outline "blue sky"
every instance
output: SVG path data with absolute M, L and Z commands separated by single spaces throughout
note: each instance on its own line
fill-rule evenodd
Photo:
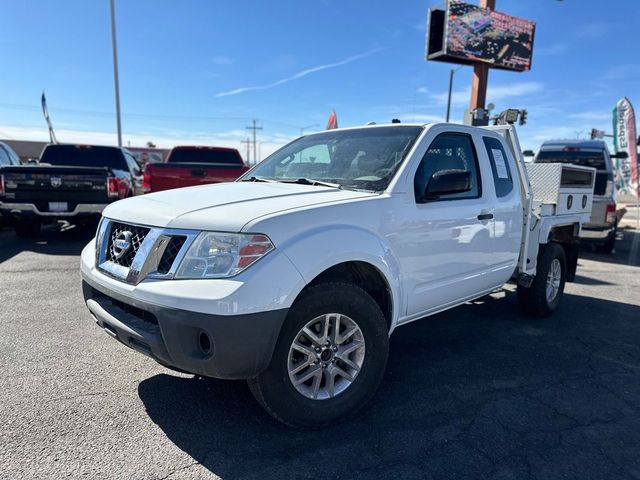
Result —
M 308 130 L 323 128 L 331 110 L 335 108 L 341 126 L 359 125 L 370 121 L 385 122 L 396 116 L 405 121 L 433 122 L 444 118 L 449 65 L 424 60 L 427 9 L 443 2 L 338 0 L 292 1 L 116 0 L 124 142 L 135 146 L 150 140 L 163 147 L 181 143 L 221 144 L 240 148 L 252 118 L 260 119 L 263 156 L 299 133 L 301 127 L 316 125 Z M 636 33 L 640 3 L 636 0 L 617 0 L 610 9 L 597 0 L 497 0 L 497 10 L 536 21 L 537 27 L 532 71 L 523 73 L 491 71 L 488 100 L 499 110 L 512 107 L 529 109 L 529 124 L 519 130 L 525 148 L 536 148 L 544 139 L 583 136 L 593 127 L 611 130 L 611 108 L 624 95 L 640 108 L 640 65 Z M 39 106 L 40 92 L 46 90 L 50 112 L 60 141 L 116 143 L 108 0 L 3 0 L 0 21 L 0 56 L 3 66 L 0 78 L 0 137 L 19 139 L 47 139 L 46 129 Z M 452 120 L 460 121 L 467 102 L 472 69 L 463 66 L 455 75 Z

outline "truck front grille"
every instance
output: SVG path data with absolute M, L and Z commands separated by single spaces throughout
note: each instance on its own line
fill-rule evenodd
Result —
M 136 285 L 145 279 L 168 279 L 173 278 L 175 271 L 187 249 L 189 248 L 200 232 L 193 230 L 156 227 L 149 227 L 124 223 L 104 218 L 100 224 L 96 237 L 97 246 L 96 251 L 96 266 L 108 275 L 127 283 Z
M 166 248 L 158 265 L 157 272 L 161 274 L 167 274 L 170 270 L 180 250 L 184 244 L 187 238 L 186 236 L 173 236 L 169 242 Z
M 149 228 L 113 222 L 111 226 L 111 231 L 109 235 L 106 254 L 107 260 L 125 267 L 130 267 L 139 248 L 146 236 L 150 230 Z M 118 247 L 115 243 L 118 238 L 125 238 L 126 232 L 129 232 L 129 247 L 125 250 Z

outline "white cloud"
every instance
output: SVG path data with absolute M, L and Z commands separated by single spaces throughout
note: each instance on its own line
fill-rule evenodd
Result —
M 138 132 L 133 134 L 123 133 L 123 142 L 125 146 L 138 147 L 144 147 L 147 141 L 152 141 L 160 148 L 171 148 L 177 145 L 203 145 L 229 147 L 238 149 L 244 158 L 246 154 L 246 144 L 240 143 L 247 138 L 247 131 L 242 128 L 214 133 L 200 132 L 196 133 L 177 130 L 165 130 L 161 133 L 155 132 Z M 117 141 L 115 134 L 111 132 L 97 131 L 88 131 L 72 129 L 56 129 L 56 136 L 60 142 L 99 145 L 116 145 Z M 0 124 L 0 139 L 38 141 L 49 142 L 48 132 L 46 128 L 23 126 L 12 126 Z M 280 133 L 266 138 L 259 138 L 261 158 L 266 157 L 296 137 Z
M 536 55 L 548 56 L 555 55 L 562 55 L 568 52 L 569 48 L 567 44 L 561 43 L 557 43 L 547 46 L 537 47 L 535 51 Z
M 415 91 L 418 93 L 425 94 L 429 93 L 429 89 L 426 87 L 420 87 Z
M 536 82 L 519 82 L 521 83 L 506 84 L 488 87 L 487 96 L 487 102 L 491 102 L 495 103 L 539 92 L 543 89 L 543 84 Z M 470 88 L 463 89 L 452 92 L 452 105 L 457 106 L 468 104 L 470 97 Z M 447 92 L 431 94 L 430 98 L 437 103 L 445 106 L 447 102 Z
M 212 60 L 213 63 L 217 65 L 228 65 L 234 63 L 234 61 L 232 58 L 225 56 L 215 56 Z
M 612 119 L 612 112 L 605 110 L 599 110 L 597 111 L 589 111 L 573 113 L 568 115 L 569 118 L 586 121 L 598 122 L 611 121 Z
M 265 85 L 242 87 L 223 92 L 216 94 L 216 98 L 235 95 L 251 91 L 264 90 L 273 88 L 289 82 L 295 80 L 302 78 L 313 73 L 346 65 L 353 62 L 370 56 L 381 51 L 380 47 L 366 52 L 351 56 L 343 60 L 333 63 L 316 66 L 298 72 L 291 76 Z

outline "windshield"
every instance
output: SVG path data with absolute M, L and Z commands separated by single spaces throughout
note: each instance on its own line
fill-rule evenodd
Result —
M 168 163 L 211 163 L 235 165 L 242 165 L 242 160 L 237 150 L 228 149 L 194 148 L 180 148 L 172 151 L 168 159 Z
M 550 150 L 544 150 L 539 152 L 539 153 L 534 163 L 564 163 L 576 165 L 592 167 L 601 170 L 606 170 L 606 166 L 604 154 L 602 151 L 568 151 L 560 150 L 556 151 Z
M 127 165 L 124 157 L 122 153 L 119 149 L 111 147 L 77 145 L 49 145 L 45 149 L 39 162 L 57 166 L 101 167 L 107 167 L 111 169 L 127 170 Z
M 289 182 L 300 179 L 337 184 L 343 188 L 359 189 L 381 191 L 386 188 L 422 130 L 420 126 L 395 126 L 333 131 L 329 131 L 300 138 L 289 144 L 266 159 L 241 180 L 247 181 L 253 178 Z

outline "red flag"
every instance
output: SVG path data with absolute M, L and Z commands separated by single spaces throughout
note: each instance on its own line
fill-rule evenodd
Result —
M 334 129 L 338 128 L 338 124 L 337 117 L 335 110 L 333 110 L 330 115 L 327 123 L 326 130 Z

